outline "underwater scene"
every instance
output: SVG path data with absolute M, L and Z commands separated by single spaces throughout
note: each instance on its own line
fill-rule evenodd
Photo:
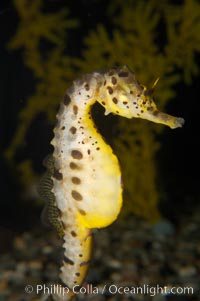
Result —
M 198 0 L 126 0 L 82 0 L 78 1 L 52 0 L 1 0 L 0 7 L 1 40 L 0 47 L 1 73 L 0 87 L 1 95 L 1 163 L 0 258 L 0 301 L 67 301 L 71 300 L 118 301 L 200 301 L 200 253 L 199 132 L 199 112 L 200 108 L 198 96 L 200 75 L 200 4 Z

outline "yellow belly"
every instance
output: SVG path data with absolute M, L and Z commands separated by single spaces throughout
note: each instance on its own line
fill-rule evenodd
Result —
M 85 212 L 85 214 L 78 214 L 78 218 L 82 224 L 89 228 L 98 228 L 105 227 L 111 224 L 117 217 L 120 211 L 122 204 L 122 198 L 121 175 L 120 169 L 117 158 L 112 154 L 110 147 L 106 145 L 104 151 L 102 148 L 100 152 L 95 154 L 95 158 L 86 164 L 84 164 L 85 168 L 85 172 L 84 185 L 81 192 L 84 198 L 84 202 L 80 202 L 80 204 L 78 204 L 79 208 Z

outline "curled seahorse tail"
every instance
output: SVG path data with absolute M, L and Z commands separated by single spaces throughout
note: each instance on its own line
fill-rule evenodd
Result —
M 53 155 L 49 155 L 44 159 L 43 164 L 47 169 L 45 173 L 38 183 L 38 188 L 37 186 L 38 193 L 41 198 L 45 203 L 45 206 L 42 212 L 41 217 L 42 220 L 45 225 L 51 227 L 55 229 L 59 237 L 62 238 L 64 234 L 63 232 L 63 228 L 61 222 L 59 218 L 59 211 L 56 204 L 55 196 L 52 191 L 53 186 L 53 182 L 52 178 L 54 171 L 54 160 Z

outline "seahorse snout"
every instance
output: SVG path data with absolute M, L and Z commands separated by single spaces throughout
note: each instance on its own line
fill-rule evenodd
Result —
M 155 110 L 149 113 L 145 114 L 144 118 L 154 122 L 157 123 L 163 124 L 168 126 L 172 129 L 178 128 L 183 126 L 185 121 L 184 120 L 183 118 L 172 116 L 168 114 L 160 112 L 161 111 Z

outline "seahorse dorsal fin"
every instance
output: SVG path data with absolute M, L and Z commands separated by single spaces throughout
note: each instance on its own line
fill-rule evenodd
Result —
M 52 154 L 48 154 L 43 161 L 43 165 L 45 166 L 47 170 L 46 172 L 41 179 L 38 185 L 38 192 L 41 198 L 45 203 L 44 209 L 43 210 L 41 214 L 41 218 L 42 222 L 46 227 L 55 229 L 59 237 L 63 237 L 64 234 L 62 224 L 59 217 L 59 211 L 56 205 L 55 201 L 55 197 L 52 191 L 53 185 L 52 177 L 54 172 L 54 159 Z
M 62 224 L 59 218 L 59 212 L 57 207 L 53 204 L 46 204 L 43 209 L 41 213 L 41 220 L 43 225 L 49 229 L 51 229 L 55 230 L 59 238 L 61 238 L 64 236 L 64 232 Z
M 52 226 L 49 222 L 48 216 L 48 212 L 47 212 L 48 210 L 47 205 L 45 205 L 42 210 L 41 214 L 40 218 L 41 217 L 42 224 L 46 227 L 50 229 L 52 229 Z

